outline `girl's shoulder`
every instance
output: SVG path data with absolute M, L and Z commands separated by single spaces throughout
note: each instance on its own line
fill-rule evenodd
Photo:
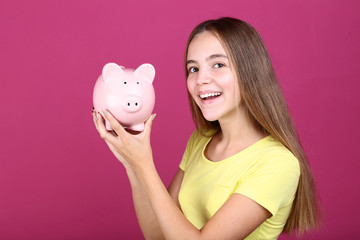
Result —
M 268 136 L 262 140 L 261 144 L 258 144 L 256 149 L 254 149 L 257 153 L 259 162 L 265 165 L 271 165 L 279 167 L 288 169 L 292 169 L 298 172 L 300 167 L 299 162 L 292 152 L 272 136 Z

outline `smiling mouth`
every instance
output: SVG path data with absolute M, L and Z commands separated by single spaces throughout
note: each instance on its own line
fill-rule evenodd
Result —
M 221 95 L 221 93 L 219 92 L 212 92 L 214 93 L 209 93 L 201 94 L 200 97 L 202 100 L 212 99 L 217 97 Z

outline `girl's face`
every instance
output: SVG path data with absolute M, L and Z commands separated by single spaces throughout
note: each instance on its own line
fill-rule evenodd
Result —
M 187 87 L 192 97 L 201 110 L 205 119 L 209 121 L 221 120 L 228 117 L 233 116 L 240 107 L 240 94 L 238 81 L 233 72 L 230 66 L 230 60 L 217 37 L 212 33 L 206 30 L 205 32 L 198 34 L 191 42 L 188 49 L 187 60 L 187 67 L 189 74 L 187 80 Z

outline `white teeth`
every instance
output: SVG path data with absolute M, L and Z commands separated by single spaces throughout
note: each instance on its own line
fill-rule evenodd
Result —
M 200 98 L 204 99 L 209 97 L 218 96 L 222 94 L 219 92 L 212 92 L 214 93 L 210 93 L 202 94 L 201 93 Z

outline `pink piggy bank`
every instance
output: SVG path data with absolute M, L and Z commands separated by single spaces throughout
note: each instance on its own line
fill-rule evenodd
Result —
M 150 116 L 153 110 L 155 102 L 155 93 L 152 83 L 155 76 L 155 68 L 150 64 L 143 64 L 135 70 L 127 69 L 114 63 L 108 63 L 103 68 L 102 73 L 97 80 L 93 92 L 93 102 L 95 110 L 103 115 L 102 110 L 108 110 L 120 123 L 124 127 L 136 131 L 144 131 L 144 123 Z M 109 122 L 105 120 L 106 130 L 112 130 Z

